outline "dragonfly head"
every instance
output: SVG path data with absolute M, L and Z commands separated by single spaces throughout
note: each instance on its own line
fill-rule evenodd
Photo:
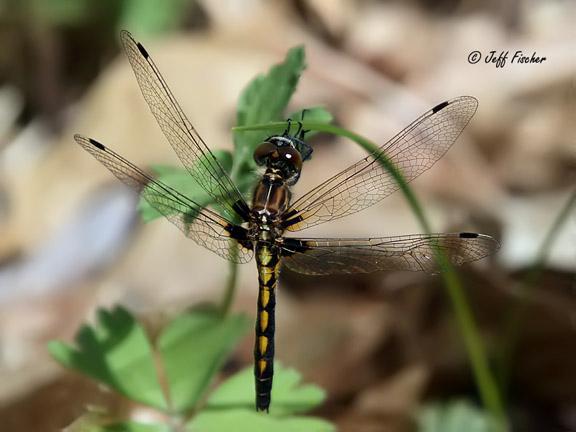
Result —
M 276 135 L 268 138 L 255 149 L 254 156 L 255 163 L 260 166 L 265 166 L 280 171 L 286 182 L 291 185 L 297 182 L 301 172 L 303 160 L 309 159 L 313 149 L 305 142 L 295 137 L 287 135 Z

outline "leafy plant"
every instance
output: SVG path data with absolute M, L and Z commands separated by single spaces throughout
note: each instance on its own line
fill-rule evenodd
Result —
M 296 426 L 303 431 L 332 431 L 332 426 L 323 420 L 295 415 L 319 406 L 325 397 L 323 391 L 314 385 L 300 385 L 300 376 L 296 371 L 283 368 L 281 364 L 276 366 L 276 384 L 273 391 L 274 403 L 268 418 L 254 411 L 253 374 L 251 366 L 237 373 L 213 389 L 213 382 L 219 368 L 234 347 L 246 333 L 252 321 L 243 315 L 222 316 L 217 309 L 194 310 L 177 317 L 163 330 L 155 343 L 151 341 L 142 327 L 129 312 L 119 306 L 111 310 L 99 309 L 97 322 L 92 326 L 84 325 L 78 333 L 75 347 L 55 340 L 49 343 L 49 350 L 53 357 L 66 367 L 87 375 L 130 399 L 163 412 L 171 420 L 171 424 L 145 424 L 112 420 L 103 415 L 88 415 L 80 422 L 87 431 L 148 431 L 152 432 L 181 430 L 200 431 L 213 431 L 226 430 L 225 426 L 235 425 L 240 430 L 258 430 L 268 427 L 287 431 Z M 161 370 L 166 378 L 166 395 L 160 383 Z M 160 370 L 156 369 L 154 357 L 159 358 Z

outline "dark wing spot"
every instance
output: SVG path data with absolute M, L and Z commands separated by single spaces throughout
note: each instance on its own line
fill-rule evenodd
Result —
M 144 58 L 148 59 L 149 57 L 149 55 L 146 50 L 141 43 L 137 43 L 137 46 L 140 52 Z
M 432 113 L 435 113 L 441 110 L 450 104 L 449 103 L 448 101 L 447 101 L 445 101 L 441 103 L 432 108 Z
M 460 239 L 461 238 L 478 238 L 480 234 L 468 232 L 463 232 L 459 234 Z
M 96 147 L 101 150 L 105 150 L 105 146 L 97 141 L 91 138 L 89 138 L 89 142 Z

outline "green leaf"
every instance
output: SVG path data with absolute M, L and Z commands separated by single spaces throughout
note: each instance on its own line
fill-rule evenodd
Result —
M 266 75 L 258 75 L 241 94 L 237 109 L 237 125 L 239 126 L 270 121 L 279 118 L 283 112 L 296 88 L 301 74 L 305 67 L 305 54 L 303 46 L 299 46 L 289 50 L 284 61 L 280 64 L 273 66 Z
M 301 74 L 305 67 L 305 55 L 304 48 L 300 46 L 289 50 L 284 61 L 272 67 L 267 73 L 258 76 L 245 88 L 240 97 L 237 109 L 237 126 L 241 126 L 258 123 L 263 123 L 281 119 L 282 115 L 296 88 Z M 235 146 L 235 159 L 234 163 L 241 167 L 241 172 L 253 170 L 255 166 L 252 160 L 252 155 L 255 148 L 266 136 L 264 131 L 257 131 L 240 134 L 235 134 L 234 140 Z
M 124 0 L 123 5 L 122 12 L 119 23 L 119 29 L 129 29 L 137 33 L 140 38 L 145 38 L 146 36 L 160 34 L 178 27 L 186 15 L 186 11 L 189 6 L 189 0 L 166 0 L 159 2 L 156 0 Z
M 253 410 L 243 409 L 234 409 L 223 411 L 207 411 L 199 413 L 186 427 L 191 432 L 216 432 L 225 431 L 276 432 L 332 432 L 336 430 L 335 426 L 326 421 L 319 418 L 309 417 L 276 417 L 262 413 L 258 413 Z
M 232 315 L 223 317 L 218 311 L 205 311 L 195 310 L 179 317 L 166 328 L 160 336 L 158 345 L 162 358 L 169 389 L 172 408 L 175 412 L 183 412 L 194 406 L 202 397 L 207 390 L 213 378 L 229 353 L 248 328 L 250 321 L 245 315 Z
M 198 183 L 190 174 L 186 169 L 178 167 L 162 165 L 154 165 L 152 168 L 158 180 L 182 193 L 191 199 L 200 206 L 203 207 L 213 204 L 212 198 Z M 141 197 L 138 206 L 139 211 L 142 218 L 145 222 L 149 222 L 155 219 L 164 216 Z M 211 151 L 218 160 L 226 172 L 230 172 L 232 164 L 232 154 L 226 150 L 215 150 Z M 194 169 L 200 173 L 206 172 L 205 164 L 199 159 Z
M 53 341 L 49 343 L 48 348 L 52 356 L 59 362 L 65 366 L 85 374 L 109 386 L 132 400 L 164 410 L 168 407 L 158 380 L 149 340 L 143 328 L 138 324 L 130 313 L 121 307 L 117 307 L 110 311 L 102 309 L 98 311 L 98 322 L 94 326 L 84 325 L 76 335 L 76 348 L 59 341 Z
M 320 405 L 325 400 L 325 394 L 322 389 L 312 384 L 302 385 L 300 375 L 296 370 L 285 368 L 277 361 L 274 366 L 274 377 L 272 393 L 272 402 L 270 408 L 270 412 L 275 415 L 282 415 L 306 412 Z M 254 409 L 255 398 L 254 393 L 254 379 L 253 368 L 247 368 L 233 376 L 220 385 L 208 399 L 207 408 L 219 410 L 233 407 L 235 408 L 242 407 Z
M 441 404 L 439 403 L 427 405 L 420 410 L 417 418 L 418 428 L 418 432 L 493 432 L 499 430 L 496 423 L 488 412 L 482 410 L 465 400 L 457 400 Z

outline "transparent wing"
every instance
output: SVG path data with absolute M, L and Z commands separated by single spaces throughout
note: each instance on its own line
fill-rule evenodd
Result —
M 459 265 L 486 257 L 499 249 L 499 243 L 490 236 L 473 233 L 450 233 L 448 234 L 412 235 L 392 237 L 340 239 L 306 239 L 284 238 L 282 246 L 283 263 L 290 269 L 305 274 L 318 275 L 365 273 L 387 270 L 402 270 L 435 272 L 439 270 L 435 257 L 435 246 L 444 252 L 452 264 Z
M 442 157 L 459 136 L 474 114 L 478 103 L 474 97 L 463 96 L 440 104 L 430 110 L 417 119 L 375 152 L 364 158 L 310 191 L 294 202 L 286 215 L 285 228 L 290 231 L 297 231 L 355 213 L 375 204 L 400 188 L 392 175 L 381 166 L 378 160 L 382 155 L 388 159 L 404 177 L 405 181 L 411 181 L 428 169 Z
M 186 196 L 161 182 L 153 179 L 130 162 L 95 140 L 79 135 L 74 135 L 75 141 L 100 162 L 120 180 L 140 194 L 147 202 L 198 244 L 233 262 L 242 263 L 250 261 L 253 255 L 252 246 L 248 240 L 246 230 L 242 227 L 233 224 L 219 215 L 205 208 L 199 206 Z
M 183 164 L 198 183 L 232 219 L 238 214 L 243 220 L 247 220 L 248 206 L 240 193 L 226 172 L 187 118 L 166 83 L 152 59 L 142 45 L 134 40 L 130 33 L 126 31 L 121 31 L 121 43 L 135 74 L 144 98 L 166 137 Z

